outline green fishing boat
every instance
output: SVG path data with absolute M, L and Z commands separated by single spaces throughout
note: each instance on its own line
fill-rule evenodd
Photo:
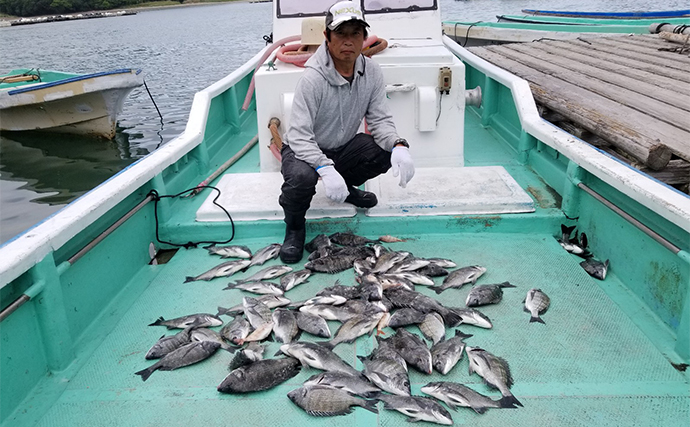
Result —
M 383 69 L 387 95 L 397 130 L 408 139 L 417 174 L 403 190 L 390 172 L 364 184 L 379 197 L 378 205 L 367 210 L 328 201 L 320 185 L 307 217 L 307 242 L 320 234 L 351 232 L 381 242 L 388 250 L 409 251 L 419 258 L 445 258 L 461 267 L 478 265 L 487 269 L 475 284 L 509 284 L 500 303 L 479 307 L 494 325 L 489 329 L 466 323 L 444 330 L 448 340 L 460 329 L 468 346 L 481 348 L 508 361 L 514 385 L 509 390 L 523 406 L 476 411 L 465 407 L 451 412 L 453 423 L 479 425 L 609 425 L 678 426 L 687 424 L 690 405 L 688 364 L 690 360 L 690 198 L 539 118 L 528 83 L 480 59 L 441 34 L 438 1 L 362 3 L 371 32 L 390 46 L 372 57 Z M 255 252 L 283 239 L 285 227 L 277 197 L 281 186 L 280 163 L 269 147 L 287 129 L 295 84 L 304 69 L 272 57 L 271 51 L 301 32 L 303 21 L 322 22 L 330 2 L 273 1 L 275 42 L 223 79 L 196 94 L 185 132 L 0 248 L 0 373 L 0 422 L 2 426 L 89 426 L 360 425 L 394 425 L 406 417 L 374 401 L 348 415 L 325 419 L 308 415 L 287 397 L 319 370 L 307 366 L 268 390 L 233 395 L 217 391 L 235 355 L 221 349 L 204 361 L 169 372 L 155 372 L 145 382 L 136 374 L 154 364 L 144 356 L 165 331 L 158 321 L 234 307 L 253 294 L 227 285 L 281 262 L 274 259 L 228 277 L 202 281 L 187 281 L 226 261 L 204 249 L 209 245 L 241 245 Z M 437 381 L 458 382 L 498 402 L 502 395 L 472 373 L 467 354 L 445 375 L 408 370 L 412 396 L 421 396 L 424 385 Z M 335 274 L 313 273 L 307 282 L 285 292 L 284 297 L 301 302 L 336 282 L 357 288 L 352 268 Z M 334 353 L 357 371 L 378 343 L 374 336 L 365 335 L 334 348 Z M 448 307 L 464 308 L 472 285 L 437 292 L 417 284 L 416 291 Z M 539 288 L 551 299 L 550 307 L 536 323 L 523 310 L 530 289 Z M 609 268 L 601 281 L 582 267 L 578 247 Z M 280 342 L 263 342 L 265 359 L 279 359 Z M 304 332 L 301 341 L 325 340 Z M 561 229 L 575 226 L 581 239 Z M 420 336 L 417 326 L 407 326 L 408 331 Z M 385 339 L 395 331 L 382 327 Z M 338 321 L 327 321 L 334 332 Z M 233 318 L 220 315 L 225 325 Z

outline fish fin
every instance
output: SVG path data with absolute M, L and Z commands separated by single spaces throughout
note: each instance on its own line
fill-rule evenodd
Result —
M 431 287 L 431 289 L 433 289 L 437 294 L 441 294 L 445 289 L 446 288 L 438 287 Z
M 157 319 L 157 320 L 147 326 L 156 326 L 161 325 L 161 323 L 165 321 L 165 320 L 162 316 Z
M 458 325 L 461 321 L 461 316 L 456 313 L 449 310 L 448 310 L 445 315 L 441 315 L 446 325 Z
M 486 412 L 486 408 L 484 407 L 472 407 L 472 408 L 476 413 L 480 414 L 484 414 Z
M 321 346 L 327 348 L 325 349 L 333 350 L 337 344 L 334 344 L 330 341 L 321 341 L 316 343 Z
M 241 282 L 241 281 L 237 280 L 239 281 L 233 282 L 229 282 L 227 286 L 221 290 L 227 290 L 236 288 Z
M 588 244 L 588 240 L 586 235 L 583 231 L 580 235 L 579 239 L 579 243 L 582 248 L 585 250 Z
M 502 288 L 515 288 L 516 286 L 511 284 L 510 282 L 506 281 L 498 285 Z
M 155 370 L 157 369 L 156 365 L 152 365 L 152 366 L 140 371 L 136 372 L 135 371 L 135 375 L 140 375 L 142 379 L 142 381 L 146 381 Z
M 274 358 L 276 356 L 278 356 L 285 354 L 280 350 L 279 350 L 274 354 Z
M 460 336 L 463 338 L 468 338 L 474 336 L 471 334 L 466 334 L 461 331 L 458 329 L 456 329 L 455 332 L 455 337 Z
M 470 362 L 468 369 L 468 375 L 472 375 L 475 372 L 471 363 Z
M 195 277 L 191 276 L 186 276 L 186 277 L 183 283 L 185 283 L 192 282 L 198 280 Z
M 515 408 L 518 406 L 523 407 L 523 406 L 515 396 L 511 395 L 507 396 L 505 396 L 500 399 L 499 402 L 501 408 Z
M 377 407 L 376 406 L 378 400 L 374 399 L 375 400 L 363 400 L 363 402 L 359 405 L 363 408 L 373 413 L 378 414 L 379 412 Z
M 534 322 L 538 322 L 544 324 L 546 323 L 538 316 L 532 316 L 530 319 L 530 323 Z

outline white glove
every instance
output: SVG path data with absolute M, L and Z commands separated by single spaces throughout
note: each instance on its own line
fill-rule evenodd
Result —
M 326 190 L 327 197 L 338 203 L 343 203 L 349 195 L 349 193 L 347 185 L 343 178 L 332 165 L 317 168 L 318 173 L 321 177 Z
M 402 146 L 398 146 L 393 148 L 391 156 L 391 162 L 394 177 L 400 175 L 400 180 L 399 185 L 403 188 L 405 188 L 407 184 L 412 178 L 415 172 L 413 161 L 407 147 Z

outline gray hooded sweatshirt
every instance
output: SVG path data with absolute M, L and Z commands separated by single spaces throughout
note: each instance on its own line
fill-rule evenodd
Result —
M 376 143 L 386 151 L 391 151 L 398 136 L 387 104 L 383 74 L 378 64 L 361 54 L 356 61 L 353 82 L 349 82 L 335 69 L 325 41 L 306 63 L 304 72 L 297 85 L 294 97 L 289 127 L 285 137 L 286 142 L 295 153 L 296 158 L 304 161 L 315 169 L 321 166 L 334 165 L 333 161 L 325 156 L 322 149 L 333 150 L 340 148 L 355 136 L 364 116 L 368 127 Z

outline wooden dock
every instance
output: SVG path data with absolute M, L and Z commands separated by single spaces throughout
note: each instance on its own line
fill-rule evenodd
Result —
M 661 180 L 687 192 L 690 179 L 690 59 L 687 49 L 678 54 L 684 45 L 667 42 L 656 35 L 625 35 L 603 38 L 584 38 L 566 41 L 544 40 L 528 43 L 516 43 L 469 48 L 472 53 L 528 81 L 536 101 L 545 112 L 544 117 L 586 141 L 606 150 Z

